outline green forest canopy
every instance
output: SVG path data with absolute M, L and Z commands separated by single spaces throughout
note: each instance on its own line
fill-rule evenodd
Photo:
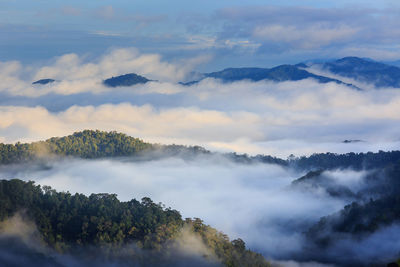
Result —
M 153 154 L 154 157 L 162 155 L 167 156 L 182 154 L 193 156 L 201 154 L 211 154 L 211 152 L 199 146 L 165 145 L 153 144 L 145 142 L 140 139 L 128 136 L 114 131 L 108 132 L 96 130 L 85 130 L 80 132 L 76 132 L 71 135 L 62 137 L 53 137 L 44 141 L 28 143 L 4 144 L 0 142 L 0 164 L 5 164 L 25 162 L 53 155 L 86 158 L 120 157 L 142 155 L 146 152 L 162 152 L 157 154 Z M 274 164 L 278 164 L 282 166 L 289 166 L 305 170 L 309 170 L 345 168 L 352 168 L 357 170 L 378 168 L 383 167 L 390 163 L 395 163 L 400 160 L 400 151 L 394 151 L 386 152 L 380 151 L 377 153 L 348 153 L 344 154 L 326 153 L 313 154 L 312 156 L 290 157 L 286 160 L 271 156 L 265 155 L 249 156 L 245 154 L 228 153 L 223 155 L 237 162 L 247 163 L 258 162 Z
M 29 219 L 33 220 L 37 227 L 44 242 L 49 246 L 60 252 L 67 252 L 77 247 L 82 247 L 90 245 L 103 246 L 109 246 L 117 248 L 127 244 L 135 243 L 138 247 L 148 251 L 159 251 L 172 240 L 177 237 L 183 228 L 188 229 L 202 240 L 208 249 L 212 251 L 220 262 L 227 266 L 269 266 L 267 261 L 259 254 L 246 249 L 245 244 L 241 239 L 230 241 L 226 235 L 205 224 L 199 218 L 183 220 L 179 212 L 170 208 L 166 208 L 161 204 L 156 204 L 149 198 L 143 198 L 140 202 L 134 199 L 126 202 L 120 202 L 115 194 L 93 194 L 88 197 L 82 194 L 71 194 L 67 192 L 58 192 L 47 186 L 35 185 L 33 181 L 26 182 L 15 179 L 11 180 L 0 180 L 0 220 L 3 221 L 20 211 L 24 210 Z

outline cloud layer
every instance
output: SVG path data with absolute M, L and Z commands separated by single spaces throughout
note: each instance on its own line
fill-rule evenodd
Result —
M 250 248 L 262 253 L 268 259 L 312 261 L 321 258 L 330 262 L 357 260 L 382 260 L 384 255 L 389 260 L 397 253 L 398 243 L 393 237 L 399 227 L 395 226 L 377 232 L 366 239 L 343 238 L 322 252 L 310 246 L 303 233 L 322 217 L 338 211 L 354 200 L 350 197 L 331 196 L 323 187 L 306 189 L 291 186 L 291 182 L 304 174 L 304 173 L 274 165 L 262 164 L 239 164 L 219 155 L 201 156 L 187 160 L 178 157 L 147 161 L 121 160 L 67 160 L 47 162 L 45 167 L 33 165 L 9 166 L 0 168 L 0 173 L 3 178 L 21 178 L 25 180 L 33 180 L 42 185 L 49 185 L 58 190 L 88 194 L 95 193 L 117 193 L 120 200 L 139 199 L 146 196 L 182 212 L 182 217 L 200 217 L 208 224 L 226 233 L 232 238 L 241 237 Z M 332 185 L 345 186 L 355 192 L 365 187 L 367 172 L 358 172 L 350 170 L 338 170 L 325 173 Z M 376 246 L 377 241 L 386 243 L 379 251 L 368 249 Z M 299 266 L 322 266 L 315 263 L 299 264 Z M 288 265 L 297 266 L 295 262 L 287 262 Z
M 172 207 L 182 212 L 183 217 L 199 217 L 218 229 L 222 230 L 233 238 L 241 237 L 250 245 L 257 250 L 266 252 L 266 256 L 277 257 L 301 250 L 301 233 L 297 232 L 297 226 L 315 221 L 321 216 L 340 209 L 346 202 L 339 199 L 333 199 L 323 192 L 318 192 L 309 195 L 308 192 L 292 191 L 287 188 L 292 180 L 301 175 L 274 165 L 258 164 L 247 165 L 236 164 L 220 156 L 200 158 L 188 161 L 179 158 L 142 162 L 107 160 L 85 161 L 78 160 L 49 163 L 47 170 L 27 167 L 4 168 L 0 170 L 1 175 L 6 178 L 17 177 L 28 180 L 33 179 L 42 185 L 49 185 L 59 190 L 89 194 L 99 192 L 117 193 L 121 200 L 139 199 L 146 196 L 152 198 L 156 203 L 162 202 L 168 207 Z M 286 229 L 284 225 L 292 221 L 297 221 L 291 229 Z
M 0 133 L 2 142 L 29 141 L 70 134 L 75 131 L 86 129 L 115 130 L 139 137 L 151 142 L 201 145 L 213 150 L 234 151 L 253 154 L 261 153 L 281 156 L 310 154 L 316 152 L 334 152 L 391 150 L 399 148 L 400 116 L 400 92 L 397 88 L 376 90 L 369 85 L 368 90 L 360 91 L 334 83 L 321 84 L 311 79 L 277 83 L 268 81 L 223 83 L 213 79 L 206 79 L 192 86 L 183 86 L 175 83 L 191 73 L 194 65 L 203 59 L 197 58 L 183 64 L 165 62 L 157 55 L 140 54 L 136 49 L 117 49 L 91 61 L 73 54 L 64 55 L 43 66 L 32 66 L 13 61 L 0 63 L 0 75 L 3 82 L 0 86 Z M 134 72 L 160 81 L 130 87 L 108 88 L 100 83 L 105 77 Z M 45 85 L 31 85 L 32 81 L 41 78 L 55 78 L 56 82 Z M 350 143 L 341 143 L 345 140 L 361 140 L 366 142 Z

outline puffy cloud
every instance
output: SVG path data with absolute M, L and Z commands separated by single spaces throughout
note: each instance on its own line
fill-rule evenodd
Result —
M 27 65 L 23 65 L 16 61 L 0 62 L 0 78 L 2 82 L 0 86 L 0 91 L 13 95 L 31 96 L 35 97 L 52 93 L 67 95 L 85 92 L 90 92 L 97 93 L 112 90 L 102 85 L 102 80 L 111 77 L 133 72 L 153 80 L 158 80 L 162 82 L 175 82 L 184 80 L 186 76 L 190 74 L 194 67 L 209 60 L 210 56 L 200 56 L 189 58 L 182 64 L 174 64 L 163 61 L 160 55 L 156 54 L 141 54 L 136 48 L 125 48 L 121 49 L 115 49 L 95 60 L 89 62 L 85 61 L 85 57 L 81 57 L 76 54 L 66 54 L 56 58 L 51 64 L 37 68 Z M 51 78 L 56 80 L 57 82 L 43 86 L 37 86 L 30 84 L 34 81 L 46 78 Z
M 183 107 L 180 98 L 174 100 L 175 94 L 164 96 L 173 101 L 169 107 L 157 107 L 155 99 L 153 104 L 137 105 L 129 103 L 74 106 L 59 112 L 50 112 L 44 107 L 31 107 L 1 106 L 0 111 L 0 132 L 4 141 L 33 140 L 68 134 L 78 130 L 88 129 L 117 130 L 153 142 L 201 145 L 211 149 L 244 152 L 253 154 L 260 153 L 286 156 L 292 153 L 299 155 L 320 152 L 372 151 L 392 149 L 398 146 L 398 135 L 399 127 L 395 126 L 400 119 L 399 115 L 400 97 L 398 91 L 368 91 L 362 92 L 332 84 L 323 86 L 312 81 L 306 81 L 294 83 L 250 83 L 246 82 L 229 85 L 217 83 L 209 80 L 191 88 L 186 92 L 189 106 Z M 351 144 L 339 143 L 346 139 L 360 139 L 367 141 Z M 120 98 L 135 97 L 135 94 L 129 93 Z M 149 95 L 149 103 L 157 92 Z M 167 84 L 166 89 L 175 87 Z M 105 102 L 109 96 L 104 94 Z M 136 94 L 146 93 L 141 91 Z
M 134 48 L 126 48 L 122 49 L 115 49 L 104 55 L 96 62 L 91 62 L 85 63 L 82 58 L 75 54 L 70 54 L 64 55 L 58 58 L 53 65 L 46 66 L 38 70 L 34 77 L 36 79 L 47 77 L 53 77 L 62 80 L 96 78 L 102 79 L 127 73 L 134 72 L 141 75 L 147 76 L 151 79 L 159 79 L 173 81 L 182 79 L 188 70 L 182 69 L 178 66 L 162 61 L 161 56 L 157 54 L 140 54 L 138 50 Z
M 179 108 L 164 110 L 157 110 L 148 105 L 142 106 L 133 106 L 129 104 L 109 105 L 105 104 L 98 107 L 89 106 L 81 107 L 74 106 L 63 112 L 53 114 L 41 107 L 30 108 L 20 107 L 1 107 L 0 112 L 1 122 L 0 131 L 7 141 L 11 141 L 45 138 L 52 136 L 63 135 L 71 132 L 88 128 L 107 130 L 116 130 L 157 142 L 198 143 L 205 143 L 209 140 L 226 141 L 232 141 L 244 135 L 256 139 L 263 135 L 254 123 L 258 119 L 256 115 L 244 112 L 237 112 L 227 113 L 211 110 L 200 110 L 196 108 Z
M 321 84 L 311 79 L 276 83 L 272 81 L 223 83 L 213 79 L 206 79 L 191 86 L 184 86 L 171 82 L 155 82 L 124 88 L 106 88 L 101 83 L 102 79 L 113 75 L 133 71 L 151 78 L 177 78 L 185 76 L 192 67 L 208 59 L 202 57 L 194 58 L 182 64 L 163 62 L 158 55 L 139 54 L 135 49 L 114 50 L 95 61 L 88 62 L 74 54 L 68 54 L 58 58 L 51 64 L 38 69 L 15 62 L 0 63 L 0 75 L 3 82 L 0 86 L 3 96 L 0 101 L 0 131 L 3 141 L 34 140 L 69 134 L 77 130 L 88 129 L 117 130 L 152 142 L 202 145 L 210 149 L 278 155 L 284 157 L 292 153 L 297 155 L 328 151 L 341 153 L 351 151 L 358 152 L 397 149 L 399 144 L 400 90 L 394 89 L 357 91 L 344 85 L 333 83 Z M 36 79 L 50 77 L 60 81 L 44 86 L 31 86 L 32 76 Z M 366 142 L 346 144 L 340 142 L 347 139 L 359 139 Z

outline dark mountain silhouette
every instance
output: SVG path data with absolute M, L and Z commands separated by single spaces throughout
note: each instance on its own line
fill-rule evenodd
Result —
M 53 79 L 41 79 L 39 80 L 38 80 L 32 83 L 32 84 L 36 85 L 34 84 L 39 84 L 43 85 L 55 82 L 55 80 Z
M 205 73 L 201 79 L 197 81 L 192 81 L 181 84 L 190 86 L 198 82 L 203 79 L 208 78 L 213 78 L 222 80 L 224 82 L 233 82 L 243 80 L 258 81 L 265 80 L 269 80 L 277 82 L 290 81 L 297 81 L 310 78 L 314 79 L 321 83 L 334 82 L 338 84 L 345 84 L 355 88 L 355 86 L 343 82 L 339 80 L 317 75 L 311 73 L 306 70 L 302 69 L 303 65 L 282 65 L 272 68 L 228 68 L 221 71 L 209 73 Z
M 142 76 L 138 75 L 134 73 L 128 73 L 130 74 L 126 74 L 110 78 L 103 81 L 103 84 L 109 87 L 132 86 L 138 84 L 144 84 L 152 80 L 150 80 Z
M 370 83 L 374 85 L 378 88 L 385 87 L 393 87 L 397 88 L 400 87 L 400 68 L 395 66 L 390 65 L 374 61 L 370 59 L 367 59 L 355 57 L 346 57 L 341 59 L 333 61 L 320 64 L 310 64 L 313 65 L 320 65 L 321 68 L 330 72 L 336 75 L 354 79 L 361 82 Z

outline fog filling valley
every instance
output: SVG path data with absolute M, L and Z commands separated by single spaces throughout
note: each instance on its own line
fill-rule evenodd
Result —
M 222 155 L 201 156 L 188 160 L 177 157 L 145 161 L 137 161 L 129 158 L 92 160 L 68 159 L 56 161 L 50 161 L 44 165 L 17 165 L 1 167 L 0 174 L 2 178 L 18 178 L 35 181 L 42 185 L 49 185 L 56 190 L 83 193 L 87 195 L 94 193 L 117 193 L 120 200 L 125 201 L 135 198 L 150 197 L 156 203 L 161 202 L 167 206 L 179 210 L 183 217 L 196 217 L 234 238 L 242 238 L 250 248 L 261 253 L 268 259 L 309 261 L 316 258 L 331 263 L 356 260 L 366 262 L 373 260 L 383 260 L 378 257 L 384 255 L 389 258 L 396 255 L 400 243 L 390 234 L 398 230 L 397 226 L 390 227 L 358 241 L 350 237 L 340 239 L 322 253 L 319 249 L 312 249 L 305 237 L 304 233 L 323 216 L 335 213 L 355 199 L 347 196 L 331 196 L 324 187 L 314 188 L 294 187 L 291 183 L 306 173 L 275 165 L 257 163 L 247 164 L 234 162 Z M 356 193 L 367 186 L 364 177 L 369 173 L 365 171 L 337 170 L 324 172 L 325 176 L 332 180 L 335 185 L 344 186 Z M 385 240 L 385 246 L 370 246 Z M 319 253 L 324 256 L 318 258 Z
M 193 57 L 181 62 L 166 62 L 159 54 L 144 54 L 133 48 L 112 49 L 95 59 L 73 54 L 66 54 L 38 65 L 29 65 L 16 61 L 0 62 L 0 141 L 6 143 L 37 141 L 56 136 L 63 136 L 85 129 L 121 132 L 151 143 L 188 145 L 198 145 L 216 153 L 186 159 L 178 156 L 143 160 L 128 158 L 87 160 L 70 158 L 49 161 L 44 165 L 27 164 L 0 166 L 0 176 L 3 180 L 15 178 L 34 181 L 41 185 L 48 185 L 57 190 L 82 193 L 88 195 L 95 193 L 116 193 L 121 201 L 146 197 L 180 211 L 183 217 L 197 217 L 213 227 L 229 235 L 231 239 L 242 238 L 251 249 L 261 253 L 275 265 L 292 266 L 320 266 L 324 263 L 368 262 L 390 260 L 397 257 L 400 244 L 394 237 L 400 232 L 398 225 L 392 225 L 361 238 L 342 236 L 327 248 L 318 248 L 309 243 L 304 233 L 324 216 L 334 214 L 356 199 L 350 195 L 331 195 L 324 186 L 296 187 L 291 183 L 307 173 L 293 168 L 261 163 L 237 163 L 217 152 L 229 152 L 270 155 L 285 158 L 292 154 L 299 156 L 328 152 L 338 153 L 400 150 L 400 90 L 396 88 L 380 88 L 360 83 L 361 90 L 336 82 L 320 83 L 313 79 L 279 82 L 246 80 L 228 83 L 208 78 L 190 86 L 179 85 L 179 81 L 190 81 L 196 78 L 196 67 L 210 60 L 208 56 Z M 355 193 L 368 186 L 367 171 L 342 169 L 323 172 L 331 185 L 346 188 Z M 106 78 L 132 72 L 145 76 L 153 81 L 144 84 L 126 87 L 108 88 L 101 82 Z M 33 80 L 52 78 L 55 82 L 44 85 L 32 85 Z

